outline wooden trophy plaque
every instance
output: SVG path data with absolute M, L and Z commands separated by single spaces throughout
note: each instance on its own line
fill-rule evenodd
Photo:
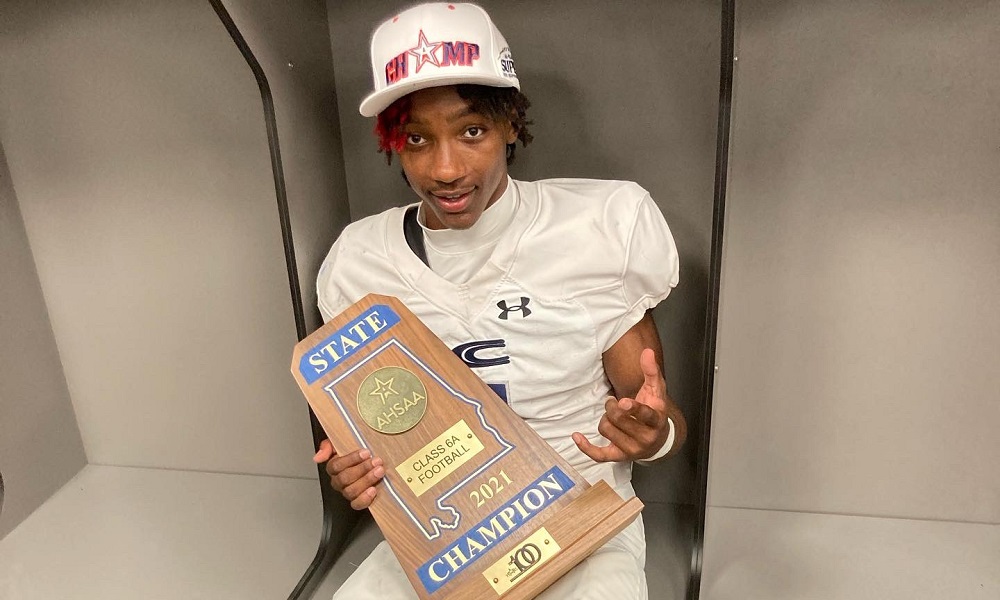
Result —
M 624 502 L 604 480 L 592 486 L 525 423 L 438 338 L 394 297 L 368 295 L 295 346 L 291 370 L 339 455 L 365 447 L 383 460 L 386 474 L 370 510 L 420 599 L 531 599 L 633 521 L 643 507 L 637 497 Z

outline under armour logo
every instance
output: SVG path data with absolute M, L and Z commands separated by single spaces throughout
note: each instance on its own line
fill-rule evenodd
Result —
M 520 297 L 520 304 L 508 308 L 507 302 L 504 300 L 499 301 L 496 306 L 502 310 L 499 318 L 506 321 L 510 312 L 520 311 L 523 319 L 531 314 L 531 310 L 527 307 L 530 300 L 528 297 Z

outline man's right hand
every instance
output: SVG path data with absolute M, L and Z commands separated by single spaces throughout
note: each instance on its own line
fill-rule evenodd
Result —
M 363 510 L 371 504 L 377 493 L 376 485 L 385 475 L 383 462 L 380 458 L 372 457 L 370 451 L 364 448 L 342 456 L 336 454 L 329 440 L 323 440 L 313 459 L 316 464 L 326 462 L 326 470 L 330 477 L 332 486 L 347 499 L 354 510 Z

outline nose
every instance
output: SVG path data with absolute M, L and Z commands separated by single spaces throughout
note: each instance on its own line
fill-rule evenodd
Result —
M 434 146 L 432 160 L 431 171 L 431 175 L 435 181 L 445 184 L 452 183 L 461 179 L 464 174 L 464 168 L 459 151 L 453 144 L 447 143 L 439 143 Z

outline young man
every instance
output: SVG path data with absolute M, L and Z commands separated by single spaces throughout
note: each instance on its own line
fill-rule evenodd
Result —
M 327 320 L 369 292 L 396 296 L 472 367 L 524 420 L 591 482 L 604 478 L 625 498 L 635 495 L 630 482 L 632 460 L 654 460 L 676 451 L 685 439 L 686 421 L 669 396 L 661 372 L 660 340 L 649 312 L 678 282 L 678 258 L 668 226 L 647 192 L 634 183 L 590 180 L 514 181 L 506 171 L 516 141 L 528 142 L 527 100 L 521 93 L 509 47 L 484 10 L 470 4 L 441 4 L 416 6 L 386 21 L 374 33 L 371 46 L 375 91 L 360 105 L 363 116 L 376 116 L 380 146 L 390 160 L 397 154 L 407 181 L 419 198 L 418 205 L 393 209 L 348 225 L 329 253 L 317 277 L 319 308 Z M 540 598 L 646 598 L 645 547 L 641 517 L 546 591 Z M 326 463 L 335 487 L 360 511 L 372 503 L 388 465 L 364 450 L 338 456 L 325 441 L 314 460 Z M 336 598 L 417 598 L 384 541 L 340 589 Z M 405 224 L 409 207 L 417 223 Z

